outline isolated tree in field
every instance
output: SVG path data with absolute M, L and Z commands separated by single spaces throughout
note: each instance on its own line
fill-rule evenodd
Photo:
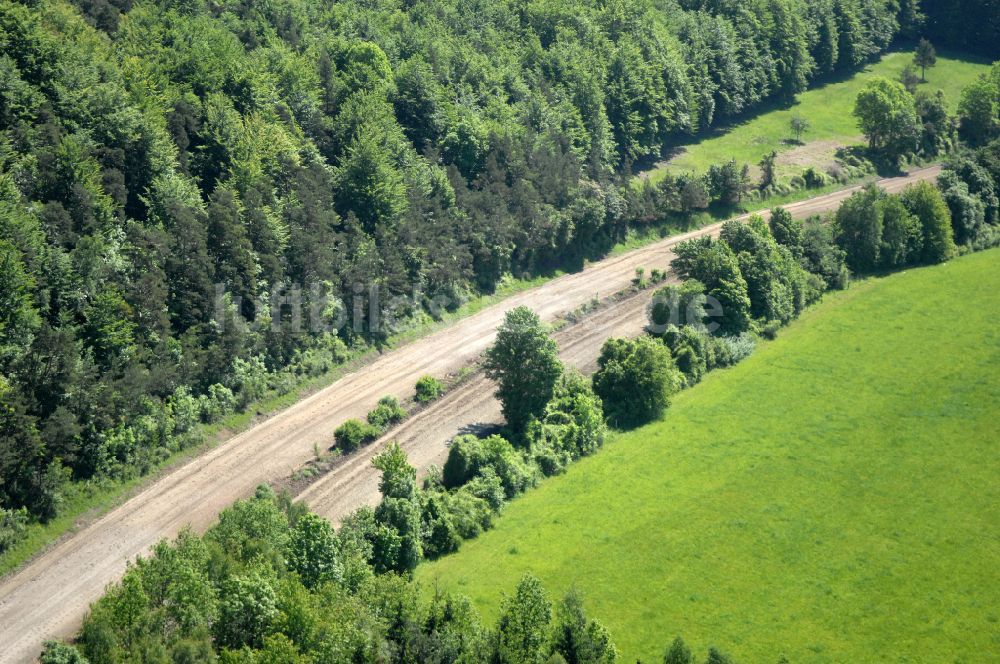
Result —
M 520 437 L 530 419 L 541 414 L 552 397 L 556 382 L 562 371 L 562 366 L 557 356 L 557 347 L 535 313 L 523 305 L 507 312 L 503 323 L 498 330 L 495 343 L 487 350 L 484 365 L 486 375 L 498 385 L 496 394 L 502 405 L 503 413 L 510 429 Z
M 775 166 L 777 154 L 776 151 L 771 151 L 765 155 L 758 164 L 761 170 L 761 176 L 759 188 L 763 190 L 773 184 L 775 180 Z
M 921 38 L 918 43 L 914 56 L 913 62 L 921 68 L 921 82 L 926 82 L 925 73 L 927 68 L 936 66 L 936 51 L 930 41 L 925 38 Z
M 795 114 L 790 120 L 790 127 L 794 134 L 796 142 L 800 143 L 802 134 L 809 130 L 810 126 L 811 126 L 808 120 Z
M 713 647 L 710 647 L 708 655 L 705 664 L 736 664 L 731 657 Z
M 888 156 L 894 158 L 913 150 L 916 146 L 919 133 L 914 102 L 913 98 L 900 83 L 877 77 L 869 81 L 863 90 L 858 94 L 853 113 L 858 120 L 860 127 L 868 140 L 870 149 L 883 152 Z
M 609 338 L 603 346 L 598 361 L 598 369 L 593 378 L 595 392 L 602 400 L 606 416 L 611 424 L 618 427 L 629 427 L 643 424 L 660 416 L 669 403 L 670 398 L 679 388 L 682 378 L 675 366 L 669 349 L 658 340 L 648 337 L 634 339 Z

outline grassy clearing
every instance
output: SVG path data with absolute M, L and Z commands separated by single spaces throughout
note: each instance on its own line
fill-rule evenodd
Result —
M 890 53 L 853 76 L 817 86 L 799 95 L 792 105 L 774 108 L 738 124 L 721 128 L 680 147 L 680 153 L 648 174 L 654 182 L 667 172 L 679 173 L 688 171 L 703 172 L 711 165 L 734 159 L 738 162 L 755 165 L 772 149 L 782 153 L 797 150 L 793 157 L 794 164 L 779 164 L 778 177 L 799 173 L 812 159 L 819 165 L 830 159 L 835 146 L 861 143 L 861 136 L 852 113 L 855 97 L 870 78 L 880 76 L 896 80 L 905 65 L 912 61 L 912 51 Z M 919 87 L 930 91 L 943 90 L 952 112 L 956 110 L 961 89 L 989 68 L 984 61 L 946 53 L 939 55 L 936 67 L 927 70 L 927 82 Z M 803 147 L 792 144 L 794 136 L 789 127 L 789 121 L 795 114 L 807 119 L 812 126 L 802 137 Z
M 679 395 L 664 420 L 617 437 L 602 451 L 512 503 L 493 530 L 464 545 L 460 553 L 418 568 L 418 581 L 464 592 L 492 619 L 503 590 L 511 588 L 527 569 L 536 573 L 555 596 L 574 584 L 584 593 L 589 610 L 609 627 L 625 661 L 657 662 L 667 642 L 679 633 L 701 653 L 715 643 L 743 662 L 774 662 L 783 653 L 793 662 L 897 661 L 978 662 L 1000 648 L 1000 459 L 996 424 L 1000 406 L 1000 333 L 994 321 L 1000 306 L 1000 249 L 935 266 L 857 283 L 848 291 L 831 295 L 739 366 L 709 375 L 702 384 Z

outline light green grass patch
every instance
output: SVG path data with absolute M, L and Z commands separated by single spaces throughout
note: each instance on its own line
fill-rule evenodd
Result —
M 853 145 L 861 142 L 861 133 L 852 114 L 856 97 L 867 81 L 876 76 L 897 80 L 905 65 L 912 61 L 912 51 L 889 53 L 857 74 L 845 79 L 819 85 L 797 96 L 794 104 L 762 113 L 736 125 L 722 127 L 679 148 L 681 153 L 647 174 L 654 181 L 661 179 L 664 173 L 703 172 L 712 164 L 721 164 L 731 159 L 754 166 L 770 151 L 786 152 L 793 149 L 809 153 L 809 144 L 815 144 L 818 165 L 828 159 L 832 145 Z M 956 110 L 962 88 L 988 69 L 988 64 L 983 61 L 953 54 L 940 54 L 936 66 L 927 70 L 927 82 L 918 87 L 923 90 L 944 92 L 951 112 Z M 789 143 L 795 137 L 789 126 L 790 119 L 796 115 L 806 118 L 812 126 L 801 138 L 806 147 Z M 800 172 L 803 165 L 779 167 L 778 177 Z
M 608 626 L 625 662 L 658 662 L 667 643 L 680 633 L 702 657 L 711 643 L 743 662 L 775 662 L 784 653 L 793 662 L 979 662 L 992 658 L 1000 647 L 1000 456 L 997 419 L 1000 414 L 1000 249 L 853 285 L 850 290 L 830 295 L 738 367 L 710 374 L 703 383 L 678 395 L 664 420 L 615 438 L 606 448 L 509 505 L 495 529 L 466 544 L 458 554 L 418 567 L 419 582 L 468 594 L 489 619 L 495 616 L 501 593 L 510 590 L 525 571 L 534 571 L 555 598 L 576 583 L 590 612 Z

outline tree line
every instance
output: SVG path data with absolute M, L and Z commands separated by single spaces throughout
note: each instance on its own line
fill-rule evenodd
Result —
M 605 627 L 587 616 L 581 595 L 573 590 L 554 603 L 537 578 L 528 573 L 504 601 L 495 624 L 487 625 L 467 598 L 445 592 L 426 593 L 403 575 L 378 571 L 371 563 L 371 544 L 349 524 L 337 532 L 326 521 L 263 485 L 252 498 L 240 501 L 223 511 L 218 524 L 200 537 L 185 530 L 173 542 L 161 541 L 149 557 L 138 559 L 92 608 L 73 643 L 48 642 L 41 656 L 41 664 L 76 664 L 142 661 L 147 663 L 304 664 L 311 662 L 406 663 L 457 662 L 613 664 L 619 656 Z M 405 492 L 415 473 L 396 459 L 397 447 L 378 457 L 387 501 Z

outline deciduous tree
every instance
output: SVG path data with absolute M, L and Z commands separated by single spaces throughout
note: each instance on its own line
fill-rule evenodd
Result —
M 521 306 L 508 311 L 502 324 L 498 330 L 496 340 L 486 353 L 484 365 L 486 375 L 497 383 L 497 395 L 501 403 L 508 426 L 517 436 L 521 436 L 529 420 L 541 414 L 553 394 L 555 385 L 562 371 L 562 366 L 557 356 L 557 347 L 536 314 L 526 307 Z

